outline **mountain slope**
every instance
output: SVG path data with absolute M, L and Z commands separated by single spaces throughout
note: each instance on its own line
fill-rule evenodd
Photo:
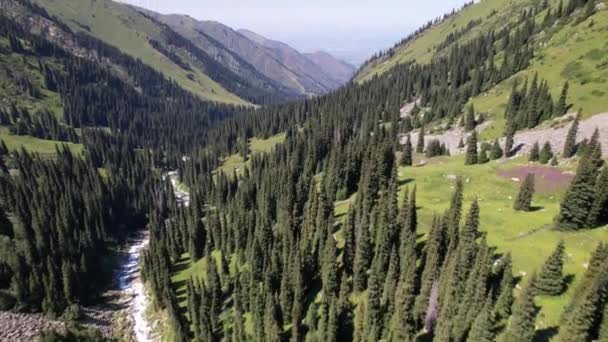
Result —
M 569 81 L 569 101 L 572 109 L 582 108 L 585 117 L 606 111 L 608 107 L 608 93 L 605 89 L 608 76 L 608 46 L 606 42 L 606 33 L 608 29 L 608 13 L 605 1 L 580 2 L 584 4 L 574 10 L 571 17 L 556 20 L 548 27 L 543 26 L 547 19 L 559 11 L 559 0 L 547 1 L 548 7 L 537 11 L 534 18 L 537 26 L 541 28 L 532 35 L 529 44 L 533 51 L 533 56 L 526 67 L 503 80 L 496 85 L 467 100 L 477 111 L 488 115 L 494 121 L 483 134 L 483 139 L 492 139 L 498 137 L 503 133 L 505 125 L 504 112 L 514 83 L 522 84 L 533 79 L 536 73 L 547 82 L 550 94 L 555 98 L 559 97 L 564 82 Z M 464 7 L 460 10 L 437 21 L 432 22 L 385 53 L 371 59 L 357 73 L 354 79 L 358 82 L 366 82 L 377 75 L 383 75 L 400 65 L 410 62 L 428 64 L 440 57 L 448 55 L 457 45 L 462 46 L 484 33 L 515 29 L 518 21 L 525 10 L 536 9 L 540 2 L 531 0 L 504 1 L 500 0 L 484 0 Z M 502 63 L 503 55 L 499 53 L 494 57 L 497 67 Z M 570 1 L 563 1 L 562 11 L 566 11 Z M 498 50 L 505 41 L 500 41 L 496 45 Z M 588 13 L 590 8 L 594 8 L 593 12 Z
M 48 12 L 68 25 L 72 30 L 90 35 L 116 47 L 122 51 L 136 58 L 172 79 L 185 89 L 207 100 L 237 104 L 252 102 L 262 103 L 264 98 L 280 91 L 268 81 L 253 82 L 233 73 L 222 65 L 210 58 L 206 52 L 201 50 L 170 29 L 147 17 L 130 6 L 106 0 L 86 0 L 77 2 L 72 0 L 37 0 L 34 2 L 45 8 Z
M 238 32 L 266 49 L 270 55 L 297 75 L 302 85 L 306 87 L 319 87 L 327 91 L 336 88 L 341 85 L 340 81 L 345 82 L 347 79 L 337 80 L 321 68 L 312 60 L 301 54 L 287 44 L 269 39 L 251 31 L 243 29 L 239 29 Z
M 305 53 L 304 55 L 310 60 L 318 66 L 330 77 L 336 81 L 342 83 L 349 81 L 352 77 L 355 71 L 355 67 L 344 61 L 338 59 L 334 57 L 330 54 L 326 52 L 322 51 L 318 51 L 313 53 Z
M 271 41 L 255 33 L 245 30 L 236 31 L 229 27 L 220 23 L 212 21 L 200 21 L 186 15 L 164 15 L 145 10 L 139 10 L 168 25 L 206 51 L 217 61 L 239 74 L 248 69 L 253 69 L 286 88 L 292 93 L 300 95 L 317 95 L 325 93 L 347 82 L 354 72 L 354 68 L 340 61 L 328 62 L 334 58 L 328 55 L 323 58 L 311 58 L 282 43 Z M 320 66 L 318 61 L 326 64 Z

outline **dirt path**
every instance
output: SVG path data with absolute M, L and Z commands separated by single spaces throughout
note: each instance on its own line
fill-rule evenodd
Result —
M 552 146 L 553 151 L 559 155 L 563 150 L 568 130 L 570 129 L 571 123 L 569 122 L 554 128 L 544 128 L 522 131 L 516 134 L 515 139 L 515 146 L 518 155 L 528 154 L 535 142 L 539 142 L 541 145 L 548 141 Z M 580 122 L 577 140 L 579 142 L 586 138 L 590 138 L 597 127 L 600 132 L 600 140 L 604 155 L 608 155 L 608 113 L 601 113 Z M 427 142 L 431 140 L 436 139 L 445 144 L 453 155 L 464 153 L 464 149 L 457 148 L 461 138 L 466 143 L 468 134 L 460 127 L 456 127 L 438 135 L 426 135 L 425 139 Z M 411 133 L 412 141 L 415 147 L 418 137 L 418 132 Z M 484 129 L 491 123 L 487 122 L 478 127 L 479 132 Z M 401 144 L 405 144 L 406 136 L 400 138 Z M 504 138 L 500 138 L 500 142 L 504 146 Z M 563 116 L 560 120 L 565 120 Z M 569 114 L 570 117 L 575 114 Z

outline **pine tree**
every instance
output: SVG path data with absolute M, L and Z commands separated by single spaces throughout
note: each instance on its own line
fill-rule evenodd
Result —
M 467 338 L 467 341 L 474 342 L 491 342 L 495 341 L 494 321 L 491 309 L 492 303 L 490 298 L 488 298 L 482 309 L 476 317 L 471 327 L 471 329 Z
M 569 85 L 568 81 L 566 81 L 562 89 L 560 97 L 555 108 L 555 111 L 554 116 L 561 116 L 566 114 L 569 108 L 568 104 L 567 103 L 567 99 L 569 87 Z
M 556 341 L 560 342 L 573 341 L 589 341 L 599 332 L 602 312 L 606 301 L 606 294 L 608 291 L 608 264 L 604 264 L 591 284 L 578 300 L 574 307 L 572 312 L 560 327 L 559 333 L 556 337 Z
M 193 223 L 191 235 L 190 240 L 190 255 L 193 262 L 195 262 L 199 260 L 203 257 L 205 237 L 203 224 L 199 218 L 195 218 Z
M 472 131 L 476 128 L 477 122 L 476 124 L 475 111 L 473 105 L 471 105 L 465 115 L 465 131 L 468 132 Z
M 589 213 L 587 220 L 587 225 L 591 227 L 595 227 L 600 225 L 604 223 L 608 220 L 608 167 L 604 167 L 601 172 L 596 182 L 595 189 L 595 194 L 593 204 Z
M 476 131 L 473 131 L 467 140 L 467 147 L 465 159 L 465 165 L 473 165 L 478 163 L 477 139 L 477 135 Z
M 535 275 L 533 275 L 528 283 L 520 292 L 513 306 L 513 313 L 508 324 L 503 341 L 506 342 L 530 342 L 533 340 L 535 333 L 535 322 L 538 311 L 534 299 L 534 292 L 533 285 L 535 281 Z
M 576 142 L 578 131 L 580 116 L 578 113 L 570 128 L 567 134 L 563 152 L 562 154 L 563 158 L 571 158 L 576 154 L 577 150 L 576 146 Z
M 555 296 L 561 294 L 564 289 L 564 282 L 563 267 L 565 246 L 562 240 L 557 246 L 555 250 L 548 258 L 542 268 L 534 285 L 537 294 L 548 295 Z
M 419 133 L 416 150 L 416 153 L 420 154 L 424 153 L 425 143 L 425 128 L 426 127 L 422 126 Z
M 406 142 L 404 146 L 400 161 L 400 165 L 403 166 L 411 166 L 413 165 L 413 161 L 412 154 L 413 153 L 411 139 L 409 134 L 407 138 Z
M 504 153 L 502 149 L 498 140 L 497 138 L 494 142 L 494 143 L 491 150 L 490 157 L 491 160 L 495 160 L 499 159 L 503 157 Z
M 511 157 L 513 152 L 515 141 L 514 142 L 516 132 L 516 128 L 514 124 L 511 119 L 507 121 L 505 132 L 506 139 L 505 142 L 505 147 L 504 151 L 505 157 Z
M 578 285 L 575 289 L 570 302 L 563 312 L 561 319 L 561 323 L 575 319 L 572 317 L 577 306 L 582 302 L 585 295 L 593 285 L 599 275 L 600 275 L 605 264 L 608 260 L 608 246 L 600 242 L 592 254 L 588 266 L 581 280 L 579 280 Z
M 478 164 L 485 164 L 489 162 L 488 152 L 490 152 L 491 148 L 491 146 L 486 143 L 484 143 L 479 151 L 478 160 Z
M 598 341 L 608 341 L 608 304 L 603 305 L 605 306 L 603 314 L 603 318 L 602 322 L 600 326 L 600 331 Z
M 360 225 L 360 234 L 356 249 L 354 263 L 354 287 L 356 291 L 361 291 L 366 288 L 367 275 L 366 273 L 371 263 L 372 255 L 373 254 L 369 229 L 366 223 Z M 363 214 L 363 218 L 367 215 Z
M 559 213 L 555 220 L 558 228 L 568 230 L 574 230 L 583 228 L 586 224 L 595 199 L 595 187 L 599 169 L 603 162 L 601 158 L 601 147 L 598 142 L 599 136 L 596 130 L 586 149 L 585 155 L 583 156 L 578 165 L 576 174 L 569 187 L 562 201 Z
M 512 261 L 511 256 L 512 255 L 508 254 L 502 258 L 502 278 L 500 284 L 500 292 L 495 304 L 494 311 L 494 315 L 498 318 L 502 319 L 510 317 L 513 300 L 513 287 L 514 281 L 512 271 Z
M 514 209 L 518 211 L 531 211 L 531 206 L 532 200 L 535 190 L 535 178 L 534 174 L 528 174 L 524 180 L 521 185 L 520 190 L 514 205 Z
M 546 164 L 553 158 L 553 154 L 550 142 L 546 142 L 543 147 L 540 153 L 539 160 L 540 164 Z
M 530 152 L 529 159 L 530 162 L 535 162 L 539 161 L 540 157 L 540 150 L 539 143 L 537 142 L 535 142 Z

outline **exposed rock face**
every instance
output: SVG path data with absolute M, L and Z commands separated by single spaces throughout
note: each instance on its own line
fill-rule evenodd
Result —
M 65 323 L 61 321 L 51 319 L 41 313 L 20 313 L 4 312 L 0 311 L 0 342 L 22 342 L 35 341 L 37 336 L 43 331 L 49 330 L 62 331 L 65 329 Z M 84 319 L 80 323 L 86 326 L 93 327 L 100 330 L 103 335 L 107 337 L 114 337 L 114 318 L 118 308 L 123 307 L 118 304 L 116 305 L 106 305 L 95 307 L 83 308 Z
M 517 132 L 514 139 L 515 142 L 514 147 L 517 155 L 524 155 L 529 153 L 535 142 L 539 142 L 542 146 L 546 141 L 550 143 L 554 152 L 559 156 L 562 152 L 564 147 L 567 134 L 571 124 L 569 121 L 554 128 L 537 128 L 530 130 L 526 130 Z M 608 113 L 602 113 L 581 121 L 578 130 L 577 142 L 591 138 L 596 128 L 599 130 L 602 148 L 604 156 L 608 154 Z M 435 139 L 446 145 L 452 155 L 464 153 L 464 149 L 459 149 L 458 146 L 461 138 L 465 144 L 469 133 L 464 132 L 461 127 L 455 127 L 440 134 L 428 134 L 425 136 L 426 142 Z M 488 121 L 477 127 L 477 131 L 480 132 L 493 123 Z M 411 135 L 412 142 L 417 142 L 419 132 L 413 132 Z M 575 114 L 570 114 L 556 120 L 561 121 L 569 118 L 573 118 Z M 402 136 L 400 140 L 401 144 L 405 144 L 406 137 Z M 504 147 L 505 139 L 504 137 L 499 140 Z

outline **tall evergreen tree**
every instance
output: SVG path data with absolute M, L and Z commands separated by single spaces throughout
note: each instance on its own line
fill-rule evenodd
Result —
M 566 114 L 569 108 L 567 101 L 569 86 L 569 85 L 568 81 L 566 81 L 563 87 L 561 92 L 560 97 L 555 108 L 555 116 L 561 116 Z
M 575 155 L 577 151 L 576 144 L 579 125 L 580 115 L 580 111 L 575 118 L 567 134 L 563 152 L 562 155 L 563 158 L 570 158 Z
M 496 334 L 494 330 L 494 321 L 492 313 L 492 303 L 490 299 L 487 299 L 481 311 L 479 312 L 474 321 L 466 341 L 475 342 L 491 342 L 495 341 Z
M 533 340 L 535 333 L 535 322 L 538 311 L 534 299 L 534 291 L 535 275 L 533 275 L 529 281 L 520 292 L 513 306 L 513 313 L 509 321 L 503 340 L 506 342 L 530 342 Z
M 517 197 L 514 205 L 514 209 L 518 211 L 531 211 L 531 205 L 533 197 L 535 190 L 535 178 L 534 174 L 528 174 L 525 179 L 521 184 L 519 193 Z
M 594 227 L 600 225 L 608 221 L 608 167 L 604 167 L 601 172 L 596 182 L 595 188 L 595 192 L 594 201 L 588 216 L 587 221 L 587 226 Z
M 530 149 L 529 160 L 531 162 L 536 162 L 540 160 L 540 147 L 538 142 L 535 142 L 531 150 Z
M 412 166 L 413 164 L 413 153 L 411 139 L 410 135 L 408 135 L 407 138 L 406 142 L 403 148 L 402 154 L 400 160 L 400 165 L 403 166 Z
M 548 257 L 543 266 L 534 285 L 537 294 L 548 295 L 555 296 L 561 294 L 564 289 L 564 280 L 563 269 L 565 246 L 563 241 L 560 241 L 553 253 Z
M 467 146 L 465 158 L 465 165 L 473 165 L 478 163 L 477 136 L 477 132 L 473 131 L 470 135 L 467 140 Z
M 545 142 L 539 156 L 539 162 L 542 164 L 548 164 L 548 162 L 554 157 L 550 142 Z
M 468 132 L 473 131 L 476 127 L 477 124 L 475 116 L 475 110 L 473 105 L 470 105 L 468 110 L 466 114 L 465 115 L 465 131 Z
M 500 284 L 500 290 L 494 309 L 494 315 L 498 318 L 502 319 L 510 317 L 513 300 L 513 289 L 514 281 L 512 271 L 512 262 L 511 255 L 507 253 L 502 259 L 502 276 Z
M 567 191 L 562 201 L 559 214 L 556 218 L 557 228 L 568 230 L 574 230 L 583 228 L 586 224 L 595 199 L 595 187 L 599 169 L 603 162 L 601 158 L 601 147 L 599 144 L 599 134 L 597 129 L 588 145 L 585 154 L 580 161 L 577 170 L 576 174 Z
M 424 153 L 425 144 L 425 128 L 423 125 L 420 129 L 419 135 L 418 137 L 416 149 L 416 153 L 420 154 Z
M 490 153 L 490 158 L 491 160 L 495 160 L 499 159 L 503 157 L 504 153 L 502 149 L 498 140 L 497 138 L 496 140 L 495 140 Z

